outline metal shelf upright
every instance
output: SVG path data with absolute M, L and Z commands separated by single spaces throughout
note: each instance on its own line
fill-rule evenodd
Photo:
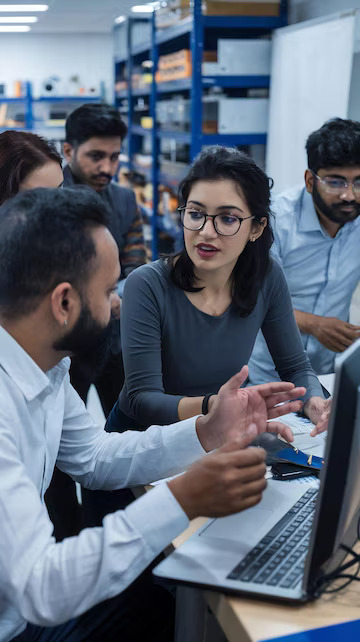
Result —
M 131 31 L 133 22 L 138 19 L 129 18 L 127 24 L 127 54 L 115 60 L 115 64 L 124 63 L 127 59 L 127 72 L 128 86 L 127 91 L 118 92 L 117 103 L 127 96 L 128 106 L 129 138 L 128 142 L 129 158 L 129 166 L 142 170 L 133 163 L 133 155 L 135 150 L 134 139 L 151 134 L 152 142 L 152 165 L 151 172 L 153 193 L 152 242 L 153 259 L 157 258 L 158 200 L 158 192 L 159 182 L 174 187 L 175 177 L 168 175 L 159 168 L 159 144 L 161 139 L 171 139 L 189 145 L 189 163 L 193 160 L 204 145 L 222 144 L 227 145 L 266 144 L 266 134 L 203 134 L 203 111 L 202 106 L 203 90 L 215 86 L 226 88 L 269 88 L 270 76 L 211 76 L 202 74 L 202 65 L 206 30 L 214 30 L 216 39 L 231 29 L 232 37 L 264 34 L 287 24 L 287 0 L 280 0 L 279 16 L 203 16 L 201 8 L 202 0 L 192 0 L 191 16 L 180 21 L 173 26 L 156 32 L 155 11 L 151 18 L 151 40 L 140 47 L 131 48 Z M 185 132 L 172 130 L 160 129 L 157 125 L 156 111 L 157 101 L 165 94 L 173 94 L 183 92 L 189 92 L 191 106 L 190 117 L 190 131 Z M 175 51 L 180 48 L 190 48 L 192 57 L 192 77 L 156 84 L 155 78 L 160 54 Z M 153 77 L 151 87 L 132 90 L 133 57 L 149 53 L 153 64 L 152 71 Z M 148 131 L 132 122 L 132 113 L 133 97 L 149 95 L 149 114 L 152 118 L 152 130 Z

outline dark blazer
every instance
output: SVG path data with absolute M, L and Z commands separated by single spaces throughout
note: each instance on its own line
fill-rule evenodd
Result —
M 121 279 L 126 278 L 131 271 L 137 267 L 145 263 L 145 246 L 142 227 L 142 219 L 136 203 L 134 191 L 120 186 L 112 182 L 98 193 L 106 205 L 109 213 L 109 229 L 118 245 L 121 268 Z M 119 321 L 113 321 L 114 327 L 112 346 L 112 352 L 116 353 L 120 351 L 120 325 Z M 79 183 L 72 174 L 68 165 L 64 169 L 64 187 L 76 187 Z

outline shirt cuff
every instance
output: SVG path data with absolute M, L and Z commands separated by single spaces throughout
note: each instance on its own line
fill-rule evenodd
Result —
M 196 427 L 196 419 L 202 415 L 196 415 L 194 417 L 177 422 L 166 427 L 162 434 L 163 436 L 164 444 L 168 450 L 168 453 L 174 453 L 177 461 L 184 461 L 185 463 L 184 467 L 192 463 L 207 453 L 202 446 L 197 434 Z
M 125 510 L 126 516 L 137 531 L 141 533 L 148 546 L 151 548 L 155 556 L 165 549 L 171 542 L 176 537 L 186 529 L 189 523 L 189 519 L 175 498 L 167 484 L 165 483 L 159 485 L 146 493 L 141 497 L 131 504 Z

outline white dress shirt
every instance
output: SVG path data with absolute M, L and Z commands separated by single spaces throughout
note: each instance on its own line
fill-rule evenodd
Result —
M 348 322 L 352 295 L 360 279 L 360 262 L 359 258 L 360 236 L 360 217 L 342 226 L 334 238 L 330 237 L 320 223 L 311 196 L 304 187 L 297 186 L 274 198 L 271 205 L 274 216 L 272 223 L 275 237 L 271 252 L 282 265 L 289 288 L 294 309 L 320 316 L 334 317 Z M 279 379 L 274 364 L 263 335 L 259 332 L 249 364 L 250 379 L 252 384 Z M 317 374 L 327 374 L 334 371 L 335 353 L 324 347 L 313 335 L 301 333 L 303 344 L 313 368 Z
M 160 485 L 125 509 L 106 516 L 102 527 L 83 530 L 78 536 L 56 543 L 52 535 L 53 527 L 44 504 L 44 494 L 50 482 L 55 464 L 87 488 L 114 489 L 142 484 L 179 472 L 205 453 L 196 435 L 194 418 L 166 427 L 152 426 L 145 432 L 106 433 L 93 422 L 80 398 L 70 384 L 68 372 L 70 360 L 65 359 L 45 374 L 12 337 L 0 326 L 0 642 L 8 642 L 25 628 L 26 621 L 45 626 L 52 626 L 66 621 L 84 612 L 99 602 L 114 596 L 126 588 L 171 541 L 188 526 L 188 519 L 166 484 Z

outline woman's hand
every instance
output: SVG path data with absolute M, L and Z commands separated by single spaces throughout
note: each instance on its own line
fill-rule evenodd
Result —
M 247 428 L 252 424 L 256 425 L 258 434 L 266 431 L 278 433 L 288 441 L 293 441 L 293 435 L 289 427 L 282 423 L 269 420 L 291 412 L 298 412 L 302 407 L 302 402 L 297 399 L 305 394 L 305 388 L 300 387 L 296 388 L 289 382 L 275 382 L 244 388 L 240 388 L 248 376 L 248 369 L 245 365 L 241 371 L 220 388 L 218 394 L 209 398 L 209 413 L 197 419 L 196 424 L 197 434 L 205 450 L 209 451 L 216 448 L 246 432 Z
M 332 402 L 332 399 L 330 398 L 326 400 L 321 397 L 314 396 L 307 401 L 304 406 L 304 413 L 315 425 L 314 429 L 310 433 L 311 436 L 315 436 L 327 430 L 328 426 L 328 422 L 330 414 Z

